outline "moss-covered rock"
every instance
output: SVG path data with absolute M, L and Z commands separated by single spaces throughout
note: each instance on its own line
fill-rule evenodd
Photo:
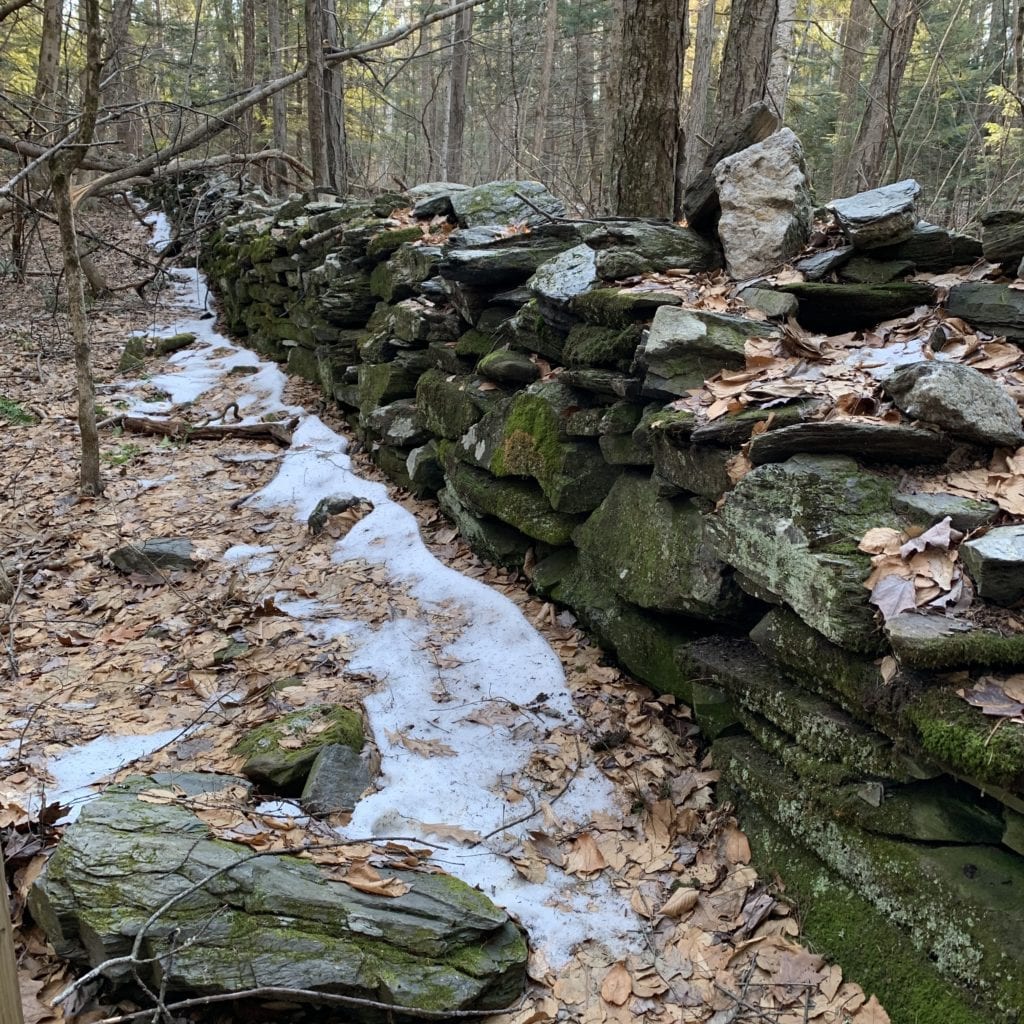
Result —
M 579 402 L 575 392 L 556 382 L 539 382 L 515 394 L 507 405 L 491 412 L 467 431 L 460 444 L 462 457 L 499 477 L 520 476 L 536 480 L 554 508 L 559 511 L 573 513 L 590 511 L 603 500 L 616 476 L 615 471 L 603 460 L 597 447 L 590 442 L 566 438 L 564 419 L 568 403 Z
M 515 385 L 527 385 L 537 380 L 541 373 L 539 366 L 524 353 L 508 349 L 499 349 L 484 356 L 477 365 L 477 371 L 480 375 L 499 382 Z
M 446 487 L 437 494 L 438 504 L 476 554 L 489 561 L 506 567 L 521 568 L 530 549 L 536 542 L 508 524 L 488 515 L 475 515 L 460 502 L 453 491 Z
M 243 774 L 254 781 L 272 786 L 279 792 L 298 792 L 320 750 L 326 745 L 341 744 L 359 751 L 364 741 L 361 717 L 349 708 L 331 705 L 317 705 L 284 715 L 249 732 L 233 747 L 233 753 L 244 758 Z
M 682 301 L 679 296 L 671 292 L 633 292 L 610 288 L 599 288 L 574 297 L 571 304 L 572 313 L 588 323 L 613 328 L 625 328 L 642 321 L 650 320 L 661 306 L 680 306 Z
M 656 485 L 646 476 L 627 472 L 618 478 L 604 502 L 574 535 L 584 568 L 620 597 L 640 607 L 677 612 L 714 620 L 733 619 L 741 606 L 741 597 L 726 566 L 721 563 L 705 538 L 704 521 L 700 511 L 689 501 L 673 501 L 658 496 Z
M 423 230 L 417 226 L 409 227 L 383 231 L 372 238 L 367 245 L 365 252 L 369 260 L 380 261 L 386 260 L 404 244 L 423 239 Z
M 638 325 L 622 328 L 609 328 L 586 324 L 579 324 L 570 329 L 564 349 L 564 362 L 571 367 L 605 367 L 627 371 L 633 360 L 642 333 Z
M 733 486 L 729 473 L 729 465 L 735 454 L 729 449 L 688 444 L 679 445 L 672 440 L 668 432 L 662 429 L 653 428 L 650 432 L 654 468 L 658 477 L 685 492 L 716 500 Z
M 431 363 L 424 353 L 403 353 L 392 361 L 383 363 L 360 365 L 358 371 L 358 402 L 361 415 L 367 416 L 380 406 L 385 405 L 398 399 L 411 397 L 416 393 L 417 383 Z
M 894 652 L 902 664 L 913 668 L 932 669 L 947 669 L 973 666 L 1014 668 L 1024 664 L 1024 635 L 1017 633 L 1001 633 L 966 620 L 937 615 L 932 616 L 913 613 L 905 613 L 886 621 L 885 631 Z
M 797 456 L 784 463 L 762 466 L 747 475 L 728 495 L 718 513 L 709 520 L 709 527 L 720 558 L 740 571 L 762 591 L 788 604 L 808 623 L 841 646 L 868 653 L 877 649 L 879 639 L 864 583 L 870 571 L 870 559 L 858 550 L 859 541 L 870 528 L 881 526 L 900 528 L 905 524 L 890 508 L 894 484 L 887 478 L 865 472 L 850 458 Z
M 245 794 L 244 781 L 230 776 L 164 773 L 128 779 L 85 807 L 34 884 L 30 897 L 33 914 L 61 954 L 92 966 L 128 954 L 142 929 L 140 972 L 153 987 L 184 995 L 228 994 L 263 986 L 343 993 L 418 1010 L 450 1011 L 465 1007 L 496 1009 L 512 1003 L 523 989 L 528 949 L 520 930 L 480 892 L 448 875 L 388 870 L 408 889 L 399 898 L 363 893 L 329 876 L 318 864 L 286 855 L 253 859 L 250 847 L 217 839 L 195 813 L 195 800 L 210 792 Z M 116 964 L 103 972 L 113 984 L 133 984 L 134 968 Z M 140 801 L 139 794 L 157 788 L 164 795 L 159 802 Z M 165 797 L 174 788 L 184 795 L 176 802 Z M 243 794 L 239 805 L 251 812 Z
M 462 505 L 477 514 L 491 515 L 514 527 L 529 537 L 557 546 L 567 544 L 578 521 L 578 517 L 555 511 L 541 490 L 535 485 L 524 481 L 508 479 L 500 480 L 487 473 L 466 464 L 454 456 L 450 444 L 442 448 L 442 463 L 445 468 L 448 486 Z
M 452 192 L 449 196 L 456 219 L 463 228 L 481 225 L 523 225 L 544 224 L 552 217 L 563 217 L 566 212 L 564 204 L 554 196 L 539 182 L 527 180 L 499 180 Z
M 467 376 L 450 375 L 436 369 L 430 369 L 420 377 L 416 387 L 416 403 L 419 414 L 426 427 L 437 437 L 452 440 L 459 439 L 482 417 L 489 407 L 505 396 L 499 392 L 496 399 L 493 392 L 481 391 L 479 378 Z

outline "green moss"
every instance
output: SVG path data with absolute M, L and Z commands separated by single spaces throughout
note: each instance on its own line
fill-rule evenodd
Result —
M 385 231 L 373 237 L 366 247 L 366 254 L 370 259 L 380 261 L 385 260 L 391 256 L 402 244 L 424 238 L 422 230 L 415 225 L 407 228 Z
M 572 328 L 566 340 L 563 357 L 566 364 L 571 367 L 582 367 L 591 366 L 627 370 L 631 364 L 640 340 L 641 329 L 636 325 L 621 329 L 582 324 Z
M 494 336 L 475 329 L 470 329 L 461 335 L 455 345 L 455 354 L 461 357 L 479 359 L 489 354 L 495 349 L 497 342 Z
M 417 410 L 427 428 L 437 437 L 455 440 L 460 438 L 483 416 L 486 405 L 476 389 L 477 382 L 471 377 L 450 376 L 437 369 L 431 369 L 421 376 L 416 386 L 416 398 Z
M 968 777 L 982 784 L 991 784 L 1019 793 L 1024 792 L 1024 729 L 998 728 L 977 709 L 969 705 L 952 690 L 941 688 L 926 691 L 915 696 L 903 706 L 901 717 L 911 727 L 922 750 L 941 764 L 962 776 Z
M 601 288 L 576 296 L 571 303 L 572 312 L 588 323 L 613 328 L 626 328 L 639 322 L 651 319 L 660 305 L 681 305 L 681 299 L 672 293 L 628 292 L 612 288 Z
M 539 395 L 521 394 L 515 397 L 504 422 L 504 439 L 494 456 L 491 469 L 498 476 L 515 475 L 530 476 L 542 482 L 558 466 L 561 444 L 555 409 Z

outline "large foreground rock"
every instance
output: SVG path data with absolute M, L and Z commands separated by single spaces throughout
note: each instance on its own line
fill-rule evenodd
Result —
M 725 253 L 729 274 L 736 279 L 747 279 L 768 273 L 800 252 L 809 237 L 811 218 L 811 199 L 801 143 L 790 128 L 784 128 L 763 141 L 721 161 L 714 170 L 721 209 L 718 231 Z
M 396 898 L 364 893 L 332 877 L 319 865 L 293 857 L 271 856 L 253 859 L 249 848 L 216 838 L 194 810 L 195 798 L 246 783 L 230 776 L 167 773 L 147 778 L 138 776 L 111 788 L 82 811 L 29 893 L 30 910 L 60 955 L 95 965 L 128 954 L 148 918 L 169 901 L 215 873 L 219 874 L 161 914 L 145 933 L 140 956 L 164 959 L 140 969 L 156 986 L 165 983 L 171 995 L 206 995 L 270 986 L 341 993 L 428 1011 L 505 1007 L 518 996 L 524 983 L 527 948 L 522 935 L 506 914 L 476 890 L 449 876 L 386 870 L 410 889 Z M 174 802 L 154 803 L 138 799 L 145 790 L 167 791 L 176 785 L 186 794 Z M 107 973 L 115 981 L 128 979 L 130 971 L 124 964 Z

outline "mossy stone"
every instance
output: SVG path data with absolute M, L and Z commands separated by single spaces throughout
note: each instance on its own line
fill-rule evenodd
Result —
M 477 366 L 477 371 L 480 375 L 502 383 L 525 385 L 537 380 L 541 373 L 539 366 L 524 353 L 506 349 L 501 349 L 492 352 L 482 358 Z
M 387 259 L 400 248 L 403 244 L 423 239 L 423 231 L 417 226 L 411 227 L 384 231 L 371 239 L 366 247 L 366 254 L 369 259 L 377 261 L 382 261 Z
M 284 715 L 249 732 L 235 746 L 231 752 L 245 759 L 242 771 L 245 776 L 259 783 L 269 785 L 279 792 L 298 792 L 321 748 L 333 744 L 341 744 L 358 751 L 362 749 L 364 738 L 361 717 L 349 708 L 332 705 L 317 705 Z
M 603 327 L 587 324 L 580 324 L 571 328 L 567 337 L 564 352 L 565 364 L 571 367 L 603 367 L 625 370 L 629 368 L 640 340 L 641 330 L 637 325 L 620 329 Z
M 705 536 L 703 515 L 691 501 L 674 501 L 659 497 L 656 485 L 648 476 L 625 472 L 617 479 L 606 499 L 574 536 L 584 567 L 619 597 L 641 607 L 716 620 L 732 620 L 741 606 L 741 597 L 726 566 L 719 561 Z
M 476 515 L 464 506 L 451 488 L 445 487 L 438 493 L 437 498 L 440 508 L 453 523 L 474 552 L 487 561 L 511 568 L 521 568 L 530 549 L 536 542 L 508 524 L 488 515 Z
M 479 379 L 468 376 L 448 375 L 437 369 L 430 369 L 420 377 L 416 387 L 416 403 L 419 414 L 424 424 L 436 437 L 454 440 L 461 438 L 482 416 L 495 399 L 492 392 L 481 391 Z
M 796 456 L 784 463 L 761 466 L 745 476 L 729 494 L 708 527 L 721 559 L 744 574 L 760 590 L 791 606 L 806 622 L 839 645 L 867 653 L 878 650 L 880 639 L 864 583 L 870 571 L 870 558 L 858 550 L 860 540 L 872 527 L 902 528 L 906 522 L 890 510 L 894 486 L 890 479 L 861 470 L 853 460 L 841 457 Z
M 572 312 L 588 323 L 606 327 L 621 329 L 652 318 L 659 307 L 667 305 L 680 306 L 683 300 L 672 292 L 632 292 L 611 288 L 599 288 L 575 297 L 571 303 Z

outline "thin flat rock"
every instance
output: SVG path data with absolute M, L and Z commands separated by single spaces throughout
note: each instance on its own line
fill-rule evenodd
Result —
M 752 439 L 748 456 L 755 465 L 784 461 L 797 453 L 814 453 L 851 455 L 865 461 L 910 465 L 941 461 L 948 457 L 953 446 L 949 438 L 942 434 L 916 427 L 849 420 L 824 421 L 800 423 L 765 432 Z

